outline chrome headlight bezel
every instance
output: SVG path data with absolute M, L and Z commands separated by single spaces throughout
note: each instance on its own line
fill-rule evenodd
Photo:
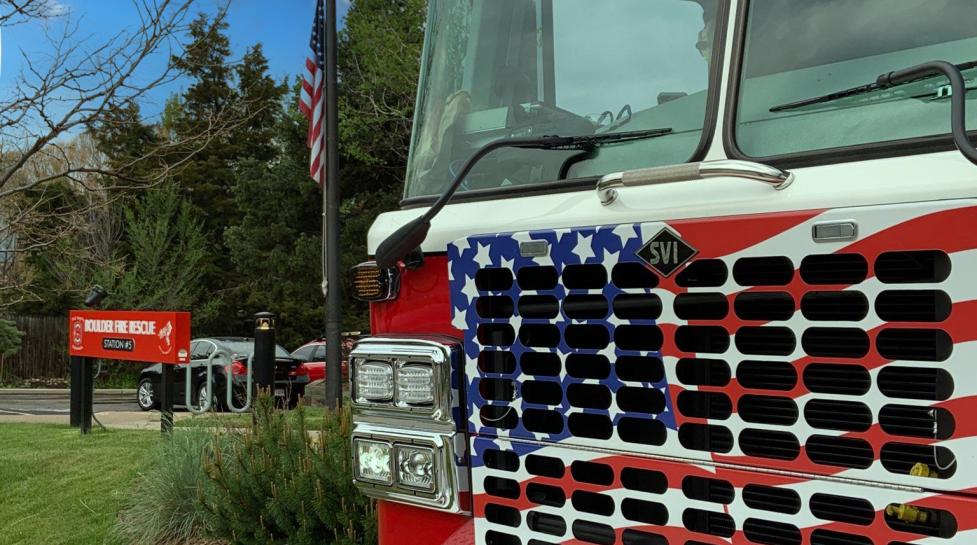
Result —
M 355 483 L 363 494 L 377 499 L 395 501 L 435 508 L 456 513 L 470 513 L 470 506 L 464 504 L 460 492 L 469 488 L 468 483 L 467 468 L 462 460 L 465 449 L 464 434 L 431 432 L 397 429 L 371 424 L 357 424 L 352 433 L 353 446 L 362 441 L 385 443 L 390 446 L 392 479 L 390 484 L 354 477 Z M 400 449 L 426 449 L 432 452 L 433 467 L 431 488 L 427 490 L 404 483 L 400 476 L 398 460 Z M 359 466 L 358 451 L 353 447 L 354 467 Z
M 457 341 L 446 339 L 412 338 L 370 338 L 359 341 L 350 354 L 350 377 L 352 404 L 355 412 L 360 415 L 415 416 L 446 425 L 453 424 L 452 408 L 454 404 L 452 389 L 452 369 L 460 363 L 461 347 Z M 393 398 L 387 401 L 370 402 L 357 393 L 357 374 L 361 365 L 369 363 L 382 363 L 390 365 L 393 371 Z M 426 366 L 432 369 L 433 403 L 421 405 L 407 403 L 400 400 L 398 384 L 400 370 L 417 366 Z

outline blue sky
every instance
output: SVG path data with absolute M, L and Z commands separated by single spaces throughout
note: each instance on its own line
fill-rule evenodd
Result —
M 231 0 L 228 18 L 228 32 L 235 60 L 240 57 L 248 47 L 258 42 L 263 44 L 272 74 L 278 79 L 297 76 L 303 67 L 310 37 L 315 0 Z M 52 5 L 66 17 L 80 23 L 78 36 L 93 46 L 139 23 L 132 0 L 58 0 Z M 51 50 L 42 24 L 31 24 L 2 29 L 2 47 L 0 71 L 0 93 L 8 96 L 24 64 L 21 51 L 35 57 Z M 156 90 L 141 105 L 145 116 L 152 117 L 160 111 L 167 97 L 185 87 L 185 83 L 178 82 L 165 88 Z M 214 13 L 219 5 L 218 0 L 197 0 L 194 12 Z M 156 71 L 166 64 L 167 55 L 161 54 L 151 60 L 147 73 Z M 340 19 L 344 16 L 349 6 L 349 0 L 338 0 Z

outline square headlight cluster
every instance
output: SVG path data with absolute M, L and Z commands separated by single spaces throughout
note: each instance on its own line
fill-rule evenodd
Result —
M 394 485 L 407 489 L 430 493 L 434 493 L 436 489 L 436 477 L 439 472 L 435 449 L 427 447 L 354 438 L 354 450 L 356 458 L 356 477 L 364 481 L 387 485 Z
M 451 417 L 450 405 L 452 401 L 450 380 L 451 364 L 451 348 L 433 343 L 412 343 L 390 339 L 371 339 L 361 342 L 351 354 L 351 380 L 353 403 L 356 408 L 377 411 L 387 411 L 423 415 L 446 424 Z

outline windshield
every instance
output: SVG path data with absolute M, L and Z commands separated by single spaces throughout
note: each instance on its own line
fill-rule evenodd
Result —
M 687 162 L 699 146 L 706 113 L 709 72 L 716 34 L 717 0 L 557 0 L 431 0 L 407 180 L 406 197 L 441 194 L 467 159 L 481 146 L 502 138 L 552 135 L 573 136 L 669 127 L 674 131 L 666 137 L 606 146 L 590 156 L 577 151 L 505 149 L 491 153 L 475 166 L 460 191 L 540 183 L 568 177 L 594 176 L 627 169 Z
M 233 354 L 249 356 L 254 352 L 254 343 L 250 341 L 225 341 L 220 343 Z M 283 347 L 279 345 L 276 345 L 275 352 L 276 357 L 283 357 L 287 358 L 291 357 L 290 353 Z
M 946 78 L 936 77 L 893 88 L 775 113 L 770 108 L 874 82 L 879 75 L 929 61 L 944 60 L 957 64 L 977 59 L 977 11 L 972 0 L 752 0 L 749 8 L 736 129 L 738 149 L 750 157 L 767 157 L 949 133 L 949 96 Z M 977 71 L 964 71 L 968 87 L 973 87 Z M 977 109 L 968 106 L 968 126 L 977 121 Z

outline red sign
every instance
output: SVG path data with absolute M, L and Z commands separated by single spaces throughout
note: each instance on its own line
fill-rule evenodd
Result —
M 172 364 L 189 363 L 190 329 L 190 312 L 118 311 L 101 311 L 71 310 L 69 316 L 69 355 L 106 359 Z

